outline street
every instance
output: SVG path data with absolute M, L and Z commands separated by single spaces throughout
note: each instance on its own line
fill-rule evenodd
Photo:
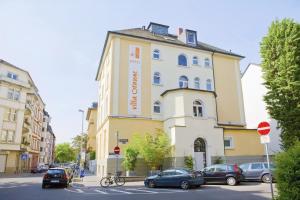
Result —
M 262 200 L 271 199 L 269 191 L 270 189 L 268 184 L 258 183 L 253 182 L 243 183 L 237 186 L 217 185 L 205 185 L 200 188 L 194 188 L 187 190 L 183 190 L 176 188 L 156 188 L 152 189 L 144 187 L 142 182 L 133 182 L 127 183 L 122 187 L 101 188 L 98 184 L 96 177 L 86 177 L 83 182 L 73 183 L 70 187 L 66 188 L 53 187 L 45 189 L 41 188 L 42 176 L 32 177 L 20 177 L 0 178 L 0 196 L 5 198 L 7 200 L 16 200 L 20 199 L 24 200 L 57 199 L 70 199 L 74 200 L 81 199 L 112 199 L 116 200 L 139 199 L 143 198 L 144 200 L 159 199 L 192 199 L 216 200 L 220 199 L 241 200 L 239 199 L 248 200 Z

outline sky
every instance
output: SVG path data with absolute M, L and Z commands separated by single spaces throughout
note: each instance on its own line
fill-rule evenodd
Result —
M 71 138 L 81 132 L 81 114 L 78 109 L 87 110 L 91 103 L 97 100 L 98 93 L 95 79 L 98 66 L 107 31 L 147 26 L 151 21 L 171 26 L 168 31 L 175 34 L 179 27 L 185 28 L 197 31 L 198 40 L 242 55 L 247 57 L 241 61 L 241 71 L 243 71 L 249 63 L 260 63 L 259 44 L 262 38 L 267 32 L 272 21 L 288 17 L 300 22 L 300 0 L 253 0 L 249 1 L 227 0 L 169 0 L 143 0 L 61 0 L 0 0 L 0 58 L 29 72 L 38 88 L 41 96 L 46 104 L 46 109 L 52 117 L 51 125 L 57 138 L 57 143 L 70 142 Z M 87 125 L 86 121 L 84 125 L 86 131 Z

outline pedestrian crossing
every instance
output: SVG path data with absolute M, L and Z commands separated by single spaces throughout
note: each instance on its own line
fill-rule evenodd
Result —
M 197 191 L 195 192 L 201 191 L 201 189 L 183 190 L 176 188 L 156 188 L 136 187 L 125 187 L 127 186 L 119 187 L 113 187 L 105 188 L 94 186 L 92 187 L 83 187 L 77 188 L 79 187 L 73 187 L 65 188 L 65 191 L 79 194 L 83 194 L 112 195 L 127 195 L 144 194 L 153 195 L 157 194 L 178 193 L 183 193 L 193 191 Z

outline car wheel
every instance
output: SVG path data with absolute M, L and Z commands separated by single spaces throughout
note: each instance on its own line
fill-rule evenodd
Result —
M 237 184 L 237 182 L 235 178 L 233 177 L 228 177 L 226 181 L 228 185 L 233 186 Z
M 153 180 L 150 180 L 148 184 L 148 187 L 151 188 L 155 188 L 155 184 Z
M 188 181 L 182 181 L 180 185 L 181 188 L 185 190 L 187 190 L 189 188 L 189 184 Z
M 270 174 L 264 174 L 262 177 L 262 182 L 266 183 L 270 183 Z

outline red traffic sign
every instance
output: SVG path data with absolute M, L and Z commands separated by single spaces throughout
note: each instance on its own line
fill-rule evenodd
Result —
M 257 131 L 260 135 L 268 135 L 270 131 L 270 125 L 269 123 L 264 121 L 265 122 L 260 122 L 258 126 Z
M 117 145 L 114 149 L 114 153 L 117 154 L 121 153 L 120 152 L 120 149 Z

